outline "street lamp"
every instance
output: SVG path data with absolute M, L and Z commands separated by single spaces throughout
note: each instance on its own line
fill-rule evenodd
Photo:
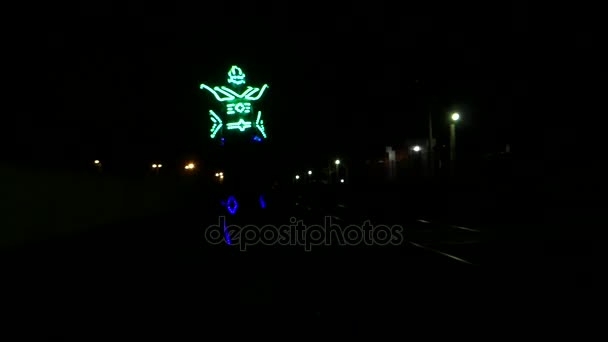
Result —
M 340 179 L 340 183 L 344 183 L 346 181 L 344 179 Z
M 299 180 L 300 176 L 298 175 L 296 175 L 295 178 L 297 180 Z
M 101 173 L 102 171 L 102 165 L 100 161 L 98 160 L 94 160 L 94 164 L 96 167 L 98 173 Z
M 162 166 L 162 164 L 152 164 L 152 168 L 153 168 L 156 174 L 158 174 L 160 170 L 160 169 Z
M 455 154 L 455 150 L 456 130 L 455 132 L 456 123 L 460 118 L 460 117 L 459 113 L 454 112 L 451 116 L 450 131 L 450 172 L 452 176 L 454 174 Z
M 309 177 L 311 174 L 312 176 L 312 172 L 310 169 L 308 172 Z
M 421 151 L 421 147 L 418 145 L 415 146 L 411 149 L 415 152 L 419 152 Z
M 338 179 L 340 175 L 339 168 L 341 161 L 338 159 L 335 160 L 336 170 L 336 179 Z

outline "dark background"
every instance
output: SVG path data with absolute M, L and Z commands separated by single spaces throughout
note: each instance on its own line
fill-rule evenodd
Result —
M 296 308 L 301 315 L 318 314 L 332 327 L 341 315 L 327 311 L 346 311 L 356 326 L 370 316 L 393 316 L 394 310 L 364 310 L 364 291 L 369 301 L 398 302 L 401 311 L 427 323 L 462 318 L 458 331 L 472 332 L 471 323 L 482 322 L 469 310 L 512 330 L 522 319 L 537 327 L 541 318 L 563 316 L 566 322 L 552 320 L 550 327 L 574 327 L 571 319 L 597 315 L 583 304 L 601 305 L 605 286 L 595 280 L 603 267 L 605 193 L 606 189 L 605 147 L 605 60 L 601 10 L 510 4 L 466 6 L 459 2 L 451 6 L 368 3 L 345 6 L 304 2 L 282 5 L 229 3 L 226 7 L 205 3 L 189 7 L 143 3 L 131 6 L 89 2 L 74 6 L 26 4 L 3 8 L 0 79 L 4 87 L 0 133 L 3 191 L 2 238 L 19 242 L 76 232 L 86 226 L 97 226 L 91 234 L 50 241 L 43 247 L 34 244 L 6 260 L 38 280 L 18 275 L 4 278 L 29 283 L 7 291 L 26 314 L 30 327 L 44 300 L 59 299 L 47 308 L 65 307 L 85 321 L 98 314 L 107 329 L 104 305 L 131 325 L 135 318 L 161 322 L 166 314 L 188 313 L 167 303 L 187 303 L 198 312 L 209 310 L 208 299 L 222 302 L 228 293 L 238 298 L 256 298 L 258 291 L 282 288 L 305 306 Z M 222 157 L 208 139 L 210 97 L 199 89 L 199 83 L 220 84 L 233 63 L 242 66 L 252 84 L 270 84 L 264 106 L 270 140 L 258 153 L 243 153 L 253 167 L 273 170 L 274 174 L 291 178 L 295 170 L 324 167 L 337 156 L 346 161 L 382 158 L 385 146 L 426 139 L 428 112 L 432 113 L 438 143 L 447 143 L 449 112 L 461 112 L 457 137 L 458 161 L 476 161 L 487 153 L 498 153 L 510 143 L 513 158 L 493 166 L 497 170 L 483 186 L 437 183 L 418 186 L 364 186 L 315 188 L 303 198 L 322 215 L 334 214 L 333 205 L 350 200 L 354 207 L 336 213 L 355 222 L 368 213 L 385 222 L 396 219 L 422 231 L 431 227 L 429 240 L 453 242 L 445 223 L 486 228 L 473 244 L 439 246 L 466 258 L 475 256 L 497 274 L 496 281 L 434 268 L 434 259 L 412 247 L 384 253 L 353 252 L 321 254 L 315 259 L 269 255 L 224 259 L 223 249 L 200 249 L 200 227 L 225 210 L 216 202 L 228 190 L 207 187 L 209 177 L 151 178 L 150 163 L 161 161 L 167 170 L 182 171 L 185 160 L 220 161 Z M 278 218 L 301 212 L 290 207 L 308 187 L 293 186 L 276 197 Z M 104 161 L 99 178 L 74 172 L 43 172 L 47 169 L 91 169 L 94 158 Z M 159 272 L 158 263 L 177 259 L 183 268 Z M 141 179 L 124 181 L 108 171 L 119 169 Z M 74 321 L 42 311 L 43 321 L 51 317 L 74 326 Z M 281 264 L 292 261 L 291 280 Z M 130 288 L 124 278 L 142 278 Z M 122 309 L 135 298 L 136 311 Z M 211 309 L 212 314 L 235 326 L 228 318 Z M 342 306 L 334 294 L 357 307 Z M 69 301 L 88 308 L 69 309 Z M 292 319 L 279 308 L 274 315 Z M 68 277 L 54 271 L 66 267 Z M 36 272 L 32 265 L 53 273 Z M 286 303 L 280 292 L 276 303 Z M 548 272 L 556 275 L 539 282 Z M 421 217 L 437 223 L 420 223 Z M 246 318 L 261 316 L 258 310 Z M 83 281 L 83 271 L 92 275 Z
M 510 5 L 489 7 L 441 6 L 426 9 L 419 6 L 331 6 L 300 3 L 292 6 L 205 6 L 186 8 L 147 5 L 129 7 L 93 5 L 60 8 L 54 5 L 11 9 L 5 26 L 3 82 L 7 90 L 3 120 L 4 158 L 16 163 L 42 161 L 48 165 L 78 165 L 93 159 L 118 159 L 123 165 L 159 160 L 177 163 L 191 156 L 204 156 L 209 149 L 207 108 L 211 99 L 198 89 L 199 83 L 222 83 L 230 64 L 242 65 L 251 83 L 271 85 L 264 104 L 272 153 L 282 156 L 281 165 L 286 168 L 299 167 L 302 161 L 323 166 L 328 156 L 360 156 L 383 150 L 385 145 L 426 138 L 428 110 L 432 111 L 437 139 L 447 139 L 447 113 L 458 110 L 463 117 L 458 134 L 459 157 L 464 158 L 501 150 L 507 142 L 518 155 L 544 165 L 562 161 L 563 155 L 594 163 L 601 155 L 600 108 L 585 108 L 603 91 L 588 81 L 605 79 L 604 68 L 591 65 L 602 58 L 594 51 L 595 17 L 564 9 Z

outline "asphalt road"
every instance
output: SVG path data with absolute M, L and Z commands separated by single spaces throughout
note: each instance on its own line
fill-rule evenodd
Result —
M 3 255 L 5 293 L 27 322 L 60 322 L 59 327 L 114 330 L 123 327 L 140 329 L 148 334 L 165 325 L 203 322 L 209 328 L 250 336 L 254 332 L 298 331 L 313 338 L 323 331 L 331 330 L 347 334 L 393 328 L 419 330 L 430 325 L 453 324 L 470 329 L 474 322 L 494 317 L 494 323 L 511 322 L 513 329 L 523 328 L 538 313 L 559 320 L 574 316 L 570 304 L 577 306 L 582 302 L 600 303 L 604 298 L 592 290 L 598 285 L 600 256 L 578 246 L 566 246 L 570 252 L 580 254 L 569 258 L 559 252 L 566 244 L 521 240 L 500 240 L 493 225 L 464 226 L 445 218 L 438 220 L 405 202 L 393 201 L 388 205 L 380 200 L 366 201 L 342 194 L 291 192 L 280 196 L 267 195 L 265 209 L 256 207 L 258 197 L 242 200 L 235 216 L 230 215 L 222 201 L 227 196 L 192 196 L 180 210 L 172 214 L 95 228 L 80 234 L 39 243 Z M 217 222 L 218 216 L 225 216 L 235 224 L 287 224 L 292 216 L 311 224 L 322 224 L 326 216 L 342 227 L 370 220 L 374 224 L 399 225 L 404 228 L 404 240 L 397 245 L 316 246 L 309 252 L 301 246 L 254 245 L 241 252 L 236 245 L 210 244 L 205 238 L 204 229 Z M 579 286 L 569 288 L 575 271 Z M 507 319 L 509 310 L 516 310 L 518 316 Z M 67 316 L 58 315 L 59 309 L 68 311 Z

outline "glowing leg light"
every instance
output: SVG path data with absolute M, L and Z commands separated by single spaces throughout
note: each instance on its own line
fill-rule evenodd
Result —
M 229 245 L 233 244 L 231 242 L 230 235 L 227 228 L 226 224 L 226 220 L 224 218 L 224 233 L 225 239 L 227 244 Z
M 235 214 L 238 208 L 238 203 L 234 197 L 235 196 L 230 196 L 227 201 L 226 206 L 230 214 L 233 215 Z
M 256 127 L 260 132 L 264 138 L 267 138 L 266 132 L 265 131 L 264 122 L 265 121 L 261 120 L 261 111 L 258 111 L 258 113 L 256 121 Z
M 213 110 L 208 111 L 210 112 L 210 118 L 213 124 L 211 129 L 211 133 L 210 137 L 213 139 L 221 128 L 223 124 L 222 120 L 220 119 L 218 115 L 213 112 Z
M 262 209 L 265 209 L 266 207 L 266 203 L 264 197 L 264 195 L 260 195 L 259 199 L 260 201 L 260 205 Z

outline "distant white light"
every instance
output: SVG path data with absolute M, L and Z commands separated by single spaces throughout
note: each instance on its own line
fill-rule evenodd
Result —
M 157 164 L 153 164 L 152 167 L 153 168 L 157 168 Z
M 413 150 L 413 151 L 417 152 L 421 151 L 421 147 L 418 145 L 417 145 L 412 148 Z
M 158 168 L 162 168 L 162 164 L 158 164 Z
M 338 158 L 335 162 L 336 165 L 340 165 L 340 161 Z
M 219 173 L 215 173 L 215 177 L 219 177 Z
M 458 121 L 460 117 L 459 113 L 454 113 L 451 115 L 451 119 L 454 121 Z
M 310 169 L 308 172 L 308 175 L 312 175 L 312 171 Z
M 295 178 L 297 180 L 301 177 L 298 175 L 296 175 Z
M 346 181 L 343 179 L 341 179 L 340 182 L 343 183 Z
M 94 162 L 95 164 L 99 164 L 101 162 L 99 160 L 95 160 Z

